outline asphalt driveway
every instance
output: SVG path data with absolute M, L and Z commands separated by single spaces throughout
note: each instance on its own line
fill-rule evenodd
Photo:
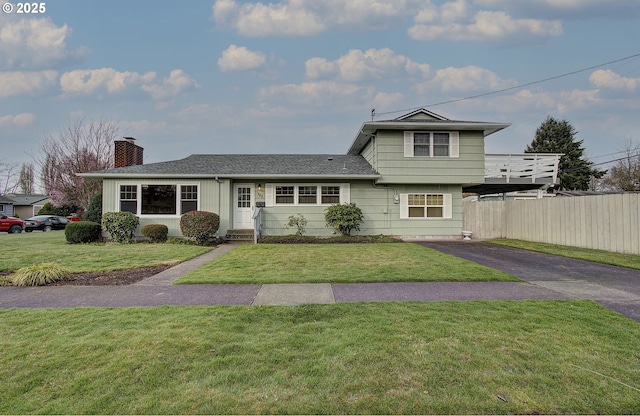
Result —
M 435 241 L 433 242 L 421 242 L 420 245 L 506 272 L 535 285 L 544 287 L 568 296 L 569 297 L 594 300 L 603 305 L 640 322 L 640 270 L 636 270 L 590 262 L 475 241 Z

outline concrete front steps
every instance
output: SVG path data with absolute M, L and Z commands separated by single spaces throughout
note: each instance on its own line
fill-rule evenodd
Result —
M 229 242 L 254 242 L 254 231 L 251 229 L 229 229 L 225 235 L 224 239 Z

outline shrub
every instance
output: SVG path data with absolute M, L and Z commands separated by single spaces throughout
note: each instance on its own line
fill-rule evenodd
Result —
M 288 223 L 284 225 L 287 229 L 295 227 L 297 230 L 295 236 L 303 236 L 305 232 L 305 228 L 307 224 L 307 219 L 302 215 L 294 216 L 292 215 L 288 217 Z
M 141 227 L 141 234 L 149 239 L 152 243 L 163 243 L 167 241 L 168 229 L 167 225 L 159 224 L 149 224 Z
M 102 194 L 101 193 L 94 195 L 91 200 L 88 207 L 83 216 L 83 220 L 87 221 L 91 221 L 100 224 L 102 215 Z
M 13 284 L 17 286 L 39 286 L 58 281 L 68 274 L 68 272 L 57 264 L 53 263 L 44 263 L 36 265 L 21 268 L 12 275 L 11 279 Z
M 46 202 L 41 208 L 38 212 L 37 215 L 58 215 L 58 212 L 53 204 L 49 202 Z
M 65 228 L 65 235 L 67 242 L 74 244 L 84 243 L 88 243 L 96 241 L 101 237 L 101 227 L 99 223 L 88 221 L 79 221 L 77 222 L 69 222 Z
M 346 203 L 341 205 L 333 205 L 326 209 L 325 218 L 327 225 L 339 231 L 344 235 L 350 235 L 351 230 L 359 231 L 364 218 L 362 211 L 355 203 Z
M 180 224 L 181 231 L 184 236 L 194 238 L 199 245 L 205 245 L 216 236 L 219 227 L 220 221 L 218 214 L 205 211 L 191 211 L 181 215 Z
M 135 230 L 139 224 L 139 219 L 133 213 L 127 212 L 107 212 L 102 217 L 102 225 L 105 231 L 109 233 L 112 240 L 118 243 L 131 243 Z

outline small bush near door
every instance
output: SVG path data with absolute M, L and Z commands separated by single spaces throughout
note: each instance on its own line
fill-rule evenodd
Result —
M 199 245 L 206 245 L 215 238 L 220 224 L 220 219 L 218 215 L 214 213 L 205 211 L 191 211 L 181 215 L 180 224 L 181 231 L 184 236 L 194 238 Z

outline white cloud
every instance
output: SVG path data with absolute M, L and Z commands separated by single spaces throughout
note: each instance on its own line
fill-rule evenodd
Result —
M 473 0 L 474 3 L 481 6 L 486 6 L 507 11 L 515 15 L 522 16 L 537 17 L 551 19 L 562 19 L 573 20 L 577 19 L 610 18 L 628 19 L 640 16 L 640 3 L 636 0 L 522 0 L 515 1 L 511 0 Z
M 24 95 L 31 95 L 41 91 L 46 88 L 54 86 L 57 82 L 58 71 L 50 70 L 45 71 L 26 71 L 0 72 L 0 98 Z
M 48 67 L 50 68 L 61 64 L 76 61 L 88 55 L 88 49 L 82 48 L 71 50 L 67 49 L 66 40 L 71 35 L 71 29 L 66 25 L 59 27 L 54 24 L 50 18 L 38 18 L 30 17 L 17 20 L 8 20 L 1 23 L 0 28 L 0 66 L 13 69 L 18 68 L 24 69 Z
M 565 114 L 572 111 L 581 110 L 592 108 L 602 103 L 597 90 L 564 90 L 552 92 L 539 92 L 526 89 L 510 95 L 503 95 L 491 97 L 486 97 L 482 99 L 461 101 L 456 104 L 460 109 L 473 109 L 492 114 L 514 114 L 533 111 L 542 111 L 550 114 L 554 113 Z
M 359 101 L 370 101 L 374 96 L 374 89 L 371 87 L 362 87 L 352 84 L 347 84 L 330 81 L 322 81 L 320 82 L 308 82 L 300 84 L 289 84 L 273 86 L 260 89 L 258 95 L 260 101 L 278 103 L 278 105 L 291 105 L 302 104 L 317 107 L 334 106 L 336 102 L 341 102 L 341 104 L 352 103 Z
M 552 21 L 529 19 L 516 19 L 501 11 L 478 11 L 469 22 L 469 20 L 454 22 L 440 22 L 436 19 L 432 24 L 419 23 L 408 29 L 409 36 L 416 40 L 429 41 L 442 39 L 456 41 L 472 41 L 476 42 L 491 41 L 503 44 L 533 44 L 542 42 L 549 38 L 562 35 L 563 29 L 560 21 Z M 420 19 L 425 20 L 424 15 Z
M 191 88 L 197 88 L 198 84 L 180 69 L 171 71 L 170 75 L 161 81 L 157 81 L 157 74 L 153 72 L 141 73 L 125 71 L 121 72 L 111 68 L 102 68 L 89 70 L 76 70 L 64 73 L 60 78 L 60 86 L 63 93 L 71 95 L 95 95 L 123 93 L 132 88 L 139 89 L 148 93 L 155 99 L 163 99 L 180 93 Z
M 22 114 L 0 116 L 0 126 L 7 126 L 11 125 L 21 127 L 28 125 L 32 123 L 36 120 L 36 116 L 31 113 L 20 113 Z
M 169 76 L 164 78 L 161 83 L 157 83 L 148 85 L 146 84 L 141 87 L 144 91 L 148 92 L 155 99 L 163 99 L 177 95 L 185 91 L 195 89 L 201 87 L 194 79 L 190 77 L 181 69 L 175 69 L 177 70 L 172 70 Z
M 512 87 L 517 85 L 517 81 L 512 79 L 502 79 L 496 73 L 480 67 L 474 66 L 468 66 L 461 68 L 450 67 L 438 70 L 433 78 L 427 82 L 420 85 L 419 89 L 423 91 L 434 88 L 446 93 L 454 93 L 480 91 L 489 91 Z
M 640 78 L 630 78 L 624 77 L 610 70 L 597 70 L 592 73 L 589 78 L 591 84 L 598 88 L 603 88 L 633 92 L 640 87 Z
M 219 68 L 222 72 L 240 71 L 260 68 L 265 65 L 266 59 L 265 54 L 259 51 L 255 52 L 249 50 L 245 47 L 240 47 L 232 44 L 222 53 L 222 57 L 218 59 L 217 63 Z
M 431 71 L 429 65 L 415 62 L 403 55 L 396 54 L 390 49 L 385 48 L 381 49 L 369 49 L 365 51 L 357 50 L 352 50 L 335 61 L 329 61 L 323 58 L 315 57 L 305 62 L 306 78 L 313 79 L 329 76 L 337 75 L 344 80 L 351 82 L 361 81 L 367 79 L 380 79 L 392 77 L 412 76 L 427 77 Z
M 333 0 L 329 1 L 307 0 L 284 0 L 267 4 L 259 2 L 238 4 L 235 0 L 217 0 L 213 7 L 213 18 L 219 25 L 230 28 L 245 36 L 272 36 L 276 35 L 295 36 L 305 36 L 318 34 L 336 27 L 350 29 L 354 27 L 373 29 L 378 29 L 401 25 L 405 17 L 412 14 L 418 4 L 423 4 L 425 0 Z

